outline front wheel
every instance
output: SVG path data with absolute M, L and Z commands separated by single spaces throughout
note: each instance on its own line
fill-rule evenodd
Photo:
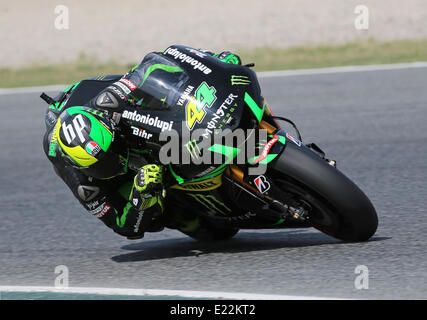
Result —
M 269 176 L 273 178 L 274 183 L 283 193 L 286 198 L 292 198 L 308 211 L 308 222 L 317 229 L 333 237 L 346 241 L 366 241 L 375 234 L 378 224 L 378 220 L 376 212 L 371 202 L 367 197 L 354 183 L 338 170 L 330 165 L 323 159 L 303 145 L 299 146 L 289 142 L 280 156 L 269 169 Z

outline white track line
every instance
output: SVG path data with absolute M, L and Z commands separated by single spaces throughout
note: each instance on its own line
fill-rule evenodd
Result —
M 411 63 L 391 64 L 376 65 L 356 66 L 330 67 L 332 68 L 303 69 L 299 70 L 288 70 L 276 71 L 258 72 L 257 74 L 258 78 L 268 78 L 277 77 L 298 76 L 308 75 L 327 74 L 346 73 L 357 72 L 382 71 L 393 70 L 410 69 L 419 68 L 427 68 L 427 62 L 415 62 Z
M 257 76 L 260 78 L 286 77 L 293 76 L 301 76 L 308 75 L 329 74 L 344 73 L 357 72 L 380 71 L 422 68 L 427 68 L 427 62 L 414 62 L 412 63 L 389 64 L 377 65 L 355 66 L 350 66 L 326 68 L 291 70 L 257 72 Z M 47 92 L 60 91 L 70 85 L 65 84 L 63 85 L 57 85 L 33 87 L 11 88 L 0 88 L 0 95 L 23 93 L 40 93 L 44 91 Z
M 27 93 L 40 93 L 44 91 L 45 92 L 54 92 L 58 91 L 58 92 L 63 90 L 69 86 L 69 85 L 66 84 L 62 85 L 54 85 L 44 86 L 30 87 L 10 88 L 0 88 L 0 95 L 12 94 Z
M 200 291 L 172 290 L 148 289 L 135 289 L 113 288 L 100 288 L 80 287 L 58 288 L 54 287 L 32 286 L 0 286 L 0 292 L 20 292 L 31 293 L 38 292 L 82 294 L 115 295 L 138 296 L 157 296 L 161 297 L 166 296 L 175 296 L 189 298 L 231 299 L 244 300 L 335 300 L 338 298 L 327 298 L 322 297 L 300 296 L 284 295 L 262 294 L 240 293 L 222 292 Z

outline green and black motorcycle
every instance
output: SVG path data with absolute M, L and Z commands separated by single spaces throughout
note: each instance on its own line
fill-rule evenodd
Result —
M 166 183 L 166 214 L 178 220 L 181 215 L 186 217 L 186 222 L 177 229 L 198 240 L 224 240 L 232 237 L 241 229 L 315 228 L 333 237 L 346 241 L 366 241 L 376 232 L 378 221 L 376 212 L 370 200 L 350 179 L 337 169 L 335 161 L 327 159 L 324 152 L 315 144 L 304 144 L 297 128 L 290 120 L 274 115 L 262 95 L 256 74 L 249 65 L 236 65 L 225 63 L 204 52 L 184 46 L 172 46 L 156 57 L 147 66 L 142 85 L 133 92 L 135 100 L 125 108 L 112 114 L 120 133 L 126 137 L 129 151 L 143 157 L 150 163 L 161 163 L 167 168 Z M 58 97 L 49 101 L 56 110 L 60 111 L 70 106 L 83 105 L 112 83 L 119 81 L 121 75 L 86 79 L 65 89 Z M 263 139 L 256 139 L 255 151 L 252 145 L 253 156 L 240 157 L 242 150 L 248 148 L 247 139 L 242 143 L 228 145 L 213 139 L 223 132 L 233 133 L 239 130 L 253 133 L 264 132 Z M 175 146 L 179 155 L 178 159 L 189 159 L 189 162 L 172 161 L 165 163 L 160 156 L 173 152 Z M 291 123 L 296 133 L 296 138 L 285 132 L 279 124 L 282 120 Z M 219 164 L 199 160 L 209 158 L 209 154 L 223 157 Z M 179 139 L 177 143 L 165 138 L 173 132 Z M 264 166 L 263 174 L 253 174 L 255 168 Z M 200 133 L 195 139 L 191 134 L 196 131 Z M 192 215 L 198 219 L 189 219 Z

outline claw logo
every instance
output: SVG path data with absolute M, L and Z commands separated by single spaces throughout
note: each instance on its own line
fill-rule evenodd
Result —
M 258 190 L 263 194 L 267 192 L 270 188 L 270 184 L 267 180 L 265 176 L 261 175 L 254 179 L 254 182 Z

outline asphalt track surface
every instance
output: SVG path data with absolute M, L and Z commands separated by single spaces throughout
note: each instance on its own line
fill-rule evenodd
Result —
M 365 299 L 427 299 L 427 293 L 426 187 L 427 177 L 427 68 L 264 78 L 260 79 L 264 93 L 276 114 L 290 118 L 299 126 L 304 142 L 315 142 L 326 151 L 329 157 L 337 160 L 339 169 L 352 179 L 371 199 L 379 214 L 379 227 L 372 240 L 362 243 L 344 243 L 311 229 L 241 231 L 230 241 L 211 244 L 201 244 L 174 230 L 148 234 L 142 240 L 130 241 L 115 234 L 83 209 L 64 184 L 54 173 L 42 150 L 41 142 L 44 130 L 44 111 L 46 106 L 36 93 L 0 95 L 0 238 L 0 286 L 53 286 L 56 277 L 55 266 L 64 265 L 69 268 L 69 285 L 76 287 L 102 287 L 189 290 L 256 293 Z M 369 289 L 355 289 L 355 267 L 365 265 L 369 271 Z

